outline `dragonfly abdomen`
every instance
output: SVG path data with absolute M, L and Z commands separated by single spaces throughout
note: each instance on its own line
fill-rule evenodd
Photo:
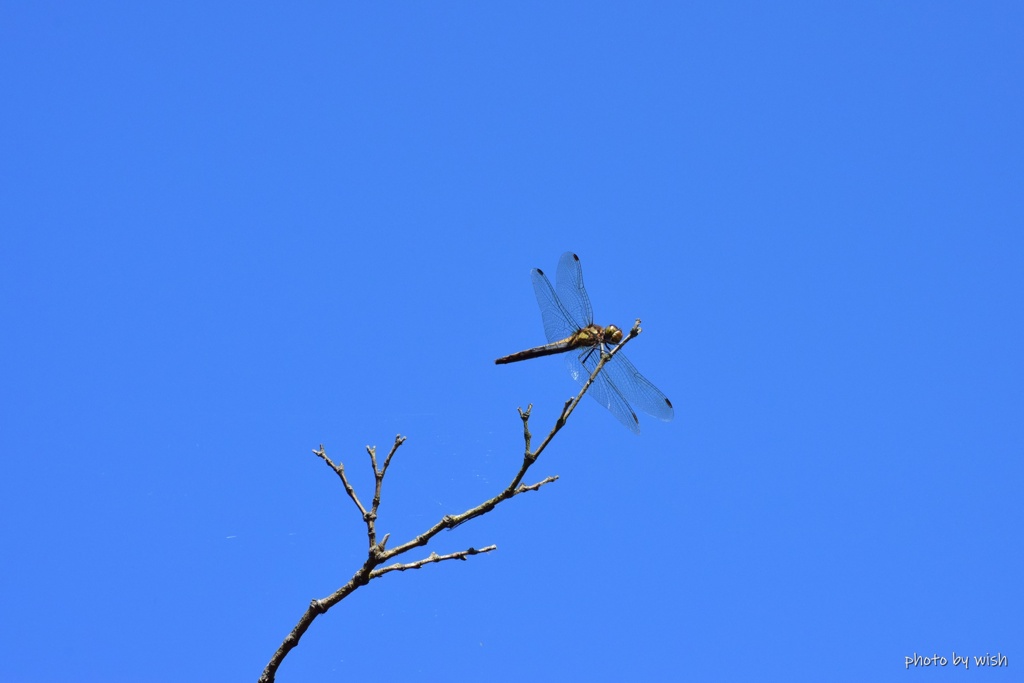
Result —
M 514 353 L 500 358 L 495 361 L 496 364 L 506 364 L 548 355 L 552 355 L 569 351 L 585 345 L 581 340 L 577 334 L 560 341 Z

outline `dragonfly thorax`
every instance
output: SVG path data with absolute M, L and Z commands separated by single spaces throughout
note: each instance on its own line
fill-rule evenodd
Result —
M 587 327 L 581 329 L 575 334 L 580 344 L 591 346 L 596 346 L 600 344 L 617 344 L 622 340 L 623 334 L 621 330 L 613 325 L 602 328 L 596 324 L 592 324 Z

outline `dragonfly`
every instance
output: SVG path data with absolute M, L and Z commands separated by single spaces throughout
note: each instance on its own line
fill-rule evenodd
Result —
M 581 385 L 585 385 L 603 355 L 623 339 L 623 331 L 612 324 L 604 327 L 594 324 L 591 303 L 584 286 L 580 258 L 574 252 L 566 252 L 560 259 L 557 272 L 557 288 L 553 287 L 544 272 L 538 268 L 531 270 L 532 283 L 540 309 L 548 344 L 511 354 L 497 359 L 495 364 L 506 364 L 548 355 L 566 353 L 566 362 L 570 375 Z M 620 351 L 606 362 L 588 392 L 632 432 L 640 434 L 639 419 L 631 406 L 635 406 L 654 417 L 668 422 L 674 418 L 674 409 L 668 398 L 640 373 Z

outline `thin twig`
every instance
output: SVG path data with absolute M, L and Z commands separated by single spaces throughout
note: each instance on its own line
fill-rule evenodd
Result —
M 370 575 L 371 579 L 376 578 L 392 571 L 404 571 L 412 569 L 418 569 L 427 564 L 450 560 L 465 560 L 469 556 L 490 552 L 497 549 L 497 545 L 492 545 L 479 549 L 471 548 L 446 555 L 439 555 L 433 551 L 427 558 L 406 564 L 397 563 L 381 568 L 373 570 Z
M 365 518 L 367 514 L 354 489 L 348 481 L 342 463 L 335 465 L 327 455 L 321 443 L 319 449 L 314 449 L 313 453 L 324 460 L 329 467 L 339 476 L 347 493 L 357 506 L 362 517 Z
M 391 449 L 386 457 L 380 472 L 382 479 L 388 468 L 392 458 L 400 446 L 405 442 L 406 438 L 400 435 L 396 435 L 395 441 Z
M 406 437 L 402 437 L 399 433 L 396 437 L 391 449 L 386 457 L 383 467 L 378 468 L 376 462 L 376 447 L 366 447 L 370 454 L 375 480 L 374 493 L 371 510 L 369 514 L 368 529 L 369 539 L 371 547 L 376 544 L 376 535 L 375 522 L 377 518 L 377 513 L 380 503 L 382 486 L 385 474 L 392 458 L 400 446 L 406 441 Z
M 531 485 L 520 484 L 516 491 L 517 494 L 529 491 L 535 491 L 545 484 L 556 481 L 559 477 L 556 475 L 550 476 L 541 481 Z

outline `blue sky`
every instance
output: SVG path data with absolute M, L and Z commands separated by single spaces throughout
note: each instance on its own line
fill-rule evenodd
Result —
M 495 553 L 380 578 L 318 620 L 282 666 L 277 680 L 402 679 L 574 680 L 967 680 L 951 657 L 1002 652 L 1010 663 L 991 680 L 1011 680 L 1024 655 L 1022 534 L 1024 211 L 1024 13 L 1016 3 L 537 4 L 397 4 L 387 8 L 224 4 L 7 3 L 1 10 L 0 283 L 3 331 L 0 504 L 6 559 L 0 566 L 0 631 L 7 681 L 254 680 L 308 603 L 345 583 L 365 557 L 365 530 L 333 474 L 310 451 L 320 443 L 348 468 L 365 501 L 372 481 L 364 447 L 407 435 L 386 480 L 379 527 L 397 543 L 496 494 L 518 471 L 523 447 L 516 407 L 534 403 L 533 432 L 546 430 L 575 386 L 556 357 L 497 367 L 493 359 L 545 341 L 528 271 L 578 252 L 599 324 L 645 322 L 628 356 L 676 405 L 672 423 L 642 417 L 639 438 L 587 399 L 526 479 L 561 478 L 437 539 L 418 556 L 497 544 Z M 913 654 L 946 656 L 947 666 L 905 668 Z

